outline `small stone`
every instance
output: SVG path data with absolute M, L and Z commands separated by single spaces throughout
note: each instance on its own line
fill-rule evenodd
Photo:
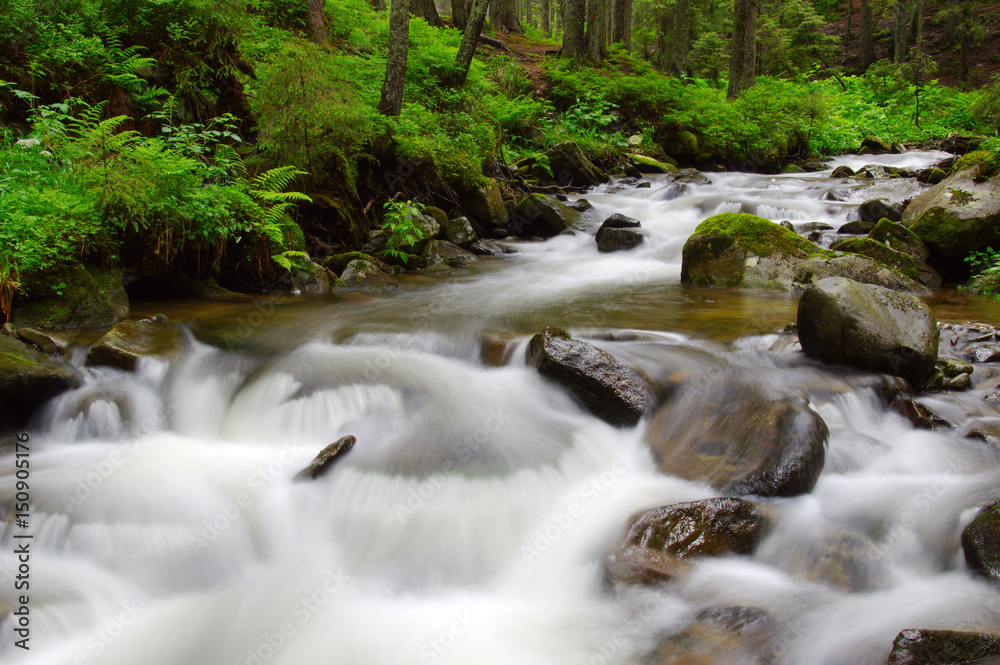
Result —
M 294 482 L 315 479 L 328 472 L 336 462 L 340 460 L 353 446 L 356 442 L 356 438 L 350 434 L 339 439 L 322 450 L 306 468 L 296 474 L 293 478 Z

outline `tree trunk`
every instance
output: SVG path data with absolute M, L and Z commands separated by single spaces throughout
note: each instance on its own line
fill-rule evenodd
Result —
M 586 7 L 586 0 L 564 0 L 563 11 L 563 40 L 562 55 L 574 59 L 578 62 L 583 61 L 586 53 L 586 43 L 584 39 L 584 26 Z
M 385 80 L 381 89 L 381 96 L 378 109 L 381 114 L 392 117 L 397 116 L 401 113 L 408 53 L 409 15 L 409 0 L 392 0 L 389 23 L 389 39 Z
M 852 23 L 854 4 L 854 0 L 847 0 L 847 14 L 846 25 L 845 48 L 845 53 L 852 37 Z
M 893 52 L 893 59 L 895 63 L 900 64 L 904 62 L 907 50 L 908 3 L 904 0 L 895 0 L 893 12 L 892 32 L 894 49 Z
M 623 26 L 624 32 L 624 44 L 626 51 L 632 52 L 632 33 L 633 13 L 632 8 L 633 4 L 633 0 L 622 0 L 625 4 L 624 17 L 625 17 Z
M 606 59 L 607 54 L 606 43 L 605 20 L 606 16 L 605 5 L 606 0 L 590 0 L 591 4 L 587 31 L 588 55 L 589 59 L 595 62 L 600 62 Z
M 687 60 L 690 49 L 690 0 L 676 0 L 674 15 L 674 20 L 671 50 L 671 63 L 670 68 L 673 74 L 678 77 L 683 77 L 687 70 Z
M 541 0 L 540 15 L 540 26 L 541 30 L 546 37 L 551 36 L 550 19 L 550 13 L 551 9 L 549 0 Z
M 453 26 L 457 29 L 464 32 L 468 21 L 468 13 L 467 0 L 451 0 L 452 16 Z
M 859 23 L 860 57 L 860 63 L 863 71 L 867 70 L 876 60 L 874 49 L 873 36 L 873 23 L 871 6 L 869 5 L 870 0 L 861 0 Z
M 434 0 L 409 0 L 411 7 L 411 12 L 415 17 L 424 18 L 428 24 L 437 27 L 443 27 L 443 23 L 437 11 Z
M 486 18 L 488 5 L 490 0 L 472 0 L 472 2 L 462 40 L 456 59 L 458 65 L 460 69 L 460 75 L 456 82 L 457 87 L 464 85 L 472 60 L 476 51 L 481 31 Z
M 517 16 L 515 0 L 493 0 L 490 9 L 490 15 L 494 29 L 498 31 L 520 33 L 524 32 Z
M 756 74 L 756 25 L 758 5 L 757 0 L 734 0 L 734 24 L 730 58 L 729 79 L 727 98 L 731 100 L 736 98 L 746 90 L 754 86 Z
M 529 26 L 533 26 L 532 7 L 532 0 L 525 0 L 525 21 Z
M 971 20 L 970 3 L 967 1 L 963 3 L 962 14 L 962 19 L 958 33 L 960 41 L 958 78 L 964 84 L 968 82 L 969 68 L 969 44 L 971 37 Z
M 911 40 L 913 44 L 919 46 L 922 39 L 924 7 L 924 0 L 914 0 L 913 5 L 911 28 Z
M 324 13 L 325 7 L 325 0 L 307 0 L 307 27 L 310 39 L 315 43 L 321 45 L 327 42 L 329 38 L 329 30 L 326 22 Z
M 385 11 L 386 7 L 385 0 L 372 0 L 372 7 L 377 11 Z

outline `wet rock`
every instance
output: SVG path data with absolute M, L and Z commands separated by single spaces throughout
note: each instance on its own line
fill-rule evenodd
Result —
M 57 355 L 62 353 L 67 347 L 67 341 L 59 336 L 25 327 L 17 329 L 16 334 L 18 339 L 34 346 L 43 352 L 52 355 Z
M 479 239 L 472 226 L 471 222 L 465 217 L 459 217 L 445 222 L 445 233 L 448 241 L 460 247 L 468 248 Z
M 666 180 L 669 182 L 701 185 L 712 183 L 709 178 L 697 170 L 692 168 L 684 168 L 673 174 L 674 175 Z
M 567 141 L 556 145 L 545 153 L 555 181 L 561 185 L 588 186 L 594 186 L 608 182 L 610 178 L 587 158 L 575 142 Z
M 422 211 L 424 215 L 434 219 L 437 224 L 440 232 L 434 236 L 440 238 L 442 237 L 440 233 L 446 226 L 448 219 L 447 213 L 446 213 L 440 208 L 433 206 L 425 206 Z
M 899 206 L 891 203 L 885 199 L 870 199 L 865 201 L 860 205 L 859 210 L 861 221 L 866 221 L 876 225 L 882 219 L 888 219 L 893 222 L 898 222 L 901 220 L 902 212 Z
M 634 521 L 624 541 L 625 546 L 640 547 L 667 554 L 678 559 L 751 554 L 768 526 L 768 520 L 762 508 L 752 502 L 734 497 L 721 497 L 660 507 L 645 512 Z
M 939 334 L 936 322 L 927 305 L 918 298 L 881 287 L 837 277 L 820 280 L 805 290 L 799 301 L 797 315 L 799 340 L 805 353 L 826 363 L 850 365 L 861 369 L 892 374 L 902 377 L 919 388 L 933 372 L 937 358 Z
M 365 260 L 357 259 L 350 262 L 334 285 L 335 290 L 344 291 L 352 291 L 373 292 L 397 290 L 401 288 L 393 270 L 387 265 L 370 257 Z
M 810 158 L 803 161 L 801 165 L 804 171 L 809 172 L 818 172 L 826 169 L 827 165 L 821 160 L 813 158 Z
M 947 176 L 946 172 L 940 168 L 935 167 L 931 167 L 920 171 L 917 177 L 918 181 L 922 183 L 934 185 L 939 183 L 944 180 Z
M 967 566 L 973 573 L 1000 582 L 1000 502 L 996 502 L 983 508 L 969 524 L 964 529 L 961 536 L 961 542 Z
M 892 144 L 885 140 L 868 134 L 862 141 L 858 154 L 883 154 L 890 153 L 892 149 Z
M 1000 175 L 984 179 L 979 178 L 981 163 L 954 172 L 941 182 L 914 198 L 903 214 L 902 223 L 923 241 L 931 253 L 929 262 L 936 267 L 946 280 L 963 281 L 970 276 L 970 268 L 965 258 L 975 251 L 985 251 L 987 247 L 1000 247 Z
M 782 221 L 778 223 L 783 227 L 790 230 L 795 231 L 795 227 L 794 226 L 790 221 L 786 220 L 782 220 Z
M 601 252 L 612 252 L 632 249 L 641 245 L 644 241 L 644 236 L 637 229 L 617 228 L 610 228 L 603 233 L 598 243 L 598 250 Z
M 892 268 L 913 280 L 917 280 L 918 276 L 913 259 L 907 254 L 893 250 L 886 245 L 867 237 L 848 238 L 837 241 L 830 246 L 831 250 L 852 253 L 866 256 Z
M 602 237 L 607 230 L 612 228 L 627 229 L 635 229 L 641 227 L 641 222 L 635 218 L 629 217 L 620 213 L 614 213 L 605 219 L 597 231 L 595 237 L 596 242 L 600 244 Z
M 802 261 L 797 265 L 793 274 L 793 283 L 800 289 L 829 277 L 843 277 L 861 283 L 880 286 L 892 290 L 922 295 L 930 295 L 930 290 L 919 282 L 880 262 L 865 256 L 854 254 L 834 253 L 834 256 L 818 255 Z
M 12 321 L 16 326 L 40 329 L 67 329 L 110 326 L 127 317 L 130 310 L 128 297 L 123 285 L 121 273 L 91 266 L 87 267 L 78 266 L 65 269 L 51 278 L 54 282 L 63 283 L 59 294 L 53 292 L 51 297 L 34 298 L 27 303 L 15 308 L 12 314 Z
M 965 352 L 964 356 L 969 362 L 979 364 L 1000 362 L 1000 344 L 992 343 L 987 344 L 983 344 L 970 348 Z
M 90 348 L 85 361 L 89 365 L 102 365 L 115 367 L 128 371 L 133 371 L 140 357 L 173 353 L 179 348 L 182 342 L 180 327 L 167 321 L 147 320 L 124 321 L 116 325 Z
M 71 368 L 28 345 L 7 335 L 0 335 L 0 430 L 24 425 L 34 410 L 47 400 L 77 385 L 78 380 Z
M 506 236 L 509 223 L 509 214 L 504 204 L 499 187 L 494 181 L 490 181 L 488 184 L 470 191 L 462 202 L 463 208 L 467 214 L 469 220 L 478 236 L 482 238 L 501 238 Z
M 915 428 L 930 430 L 949 429 L 953 426 L 926 406 L 909 398 L 900 396 L 888 408 L 908 420 Z
M 832 230 L 833 226 L 823 222 L 817 222 L 808 222 L 800 224 L 795 230 L 800 232 L 818 230 Z
M 845 531 L 835 531 L 824 538 L 816 552 L 811 552 L 807 560 L 805 577 L 809 580 L 831 585 L 850 593 L 858 593 L 886 587 L 891 583 L 890 568 L 882 551 L 872 540 L 862 534 Z
M 515 253 L 515 250 L 505 244 L 489 239 L 481 239 L 472 243 L 469 248 L 474 254 L 489 256 L 500 256 Z
M 888 665 L 963 665 L 973 663 L 993 663 L 1000 662 L 1000 636 L 986 634 L 945 630 L 909 629 L 900 632 L 893 641 L 892 649 L 888 659 Z
M 532 194 L 519 201 L 517 208 L 517 213 L 511 218 L 509 227 L 510 233 L 522 238 L 530 238 L 537 237 L 548 238 L 554 236 L 579 223 L 581 216 L 579 212 L 556 200 L 540 194 Z
M 844 224 L 838 229 L 838 233 L 842 234 L 859 235 L 867 234 L 875 228 L 875 224 L 868 221 L 857 220 L 857 221 L 848 222 Z
M 651 182 L 647 180 L 644 180 L 636 184 L 636 188 L 651 188 Z
M 593 206 L 586 198 L 581 198 L 569 204 L 569 208 L 570 207 L 579 212 L 584 212 L 593 208 Z
M 646 174 L 674 173 L 679 170 L 676 166 L 656 160 L 650 157 L 638 154 L 636 154 L 631 157 L 632 164 L 639 173 Z
M 811 491 L 824 465 L 828 430 L 822 419 L 800 398 L 769 397 L 755 386 L 742 381 L 723 379 L 680 391 L 657 411 L 647 431 L 647 440 L 658 459 L 659 470 L 664 473 L 707 482 L 720 491 L 735 495 L 792 496 Z
M 630 585 L 657 586 L 681 577 L 690 571 L 691 564 L 664 552 L 640 546 L 624 546 L 609 558 L 606 564 L 606 579 L 610 587 L 620 591 L 625 587 Z
M 293 477 L 293 481 L 299 481 L 315 479 L 325 474 L 352 448 L 356 441 L 354 436 L 348 435 L 339 439 L 322 450 L 307 467 L 299 472 Z
M 323 261 L 322 266 L 333 272 L 335 275 L 340 275 L 350 262 L 358 259 L 367 261 L 373 259 L 369 253 L 353 251 L 332 255 Z M 380 252 L 384 249 L 384 241 L 382 245 Z
M 839 166 L 832 172 L 831 177 L 836 178 L 846 178 L 855 176 L 855 172 L 851 167 L 844 165 Z
M 957 391 L 968 390 L 971 386 L 971 375 L 975 369 L 972 364 L 957 359 L 946 357 L 939 357 L 936 363 L 936 368 L 934 373 L 924 389 L 929 390 L 946 391 L 944 390 Z
M 937 272 L 925 262 L 930 252 L 921 240 L 909 229 L 901 224 L 892 222 L 887 219 L 881 219 L 869 234 L 869 238 L 885 244 L 891 249 L 908 255 L 912 258 L 918 281 L 931 288 L 938 288 L 942 282 Z
M 293 285 L 299 292 L 320 295 L 325 295 L 329 293 L 331 288 L 331 272 L 326 268 L 309 260 L 305 261 L 299 264 L 292 264 L 291 277 Z
M 606 352 L 585 342 L 573 339 L 569 334 L 558 328 L 550 327 L 530 339 L 526 355 L 527 364 L 538 369 L 539 373 L 568 389 L 583 406 L 595 415 L 616 426 L 627 427 L 636 425 L 645 411 L 645 399 L 646 385 L 642 378 L 634 369 L 622 363 Z
M 450 267 L 461 268 L 477 259 L 476 255 L 450 242 L 441 240 L 432 240 L 427 245 L 424 250 L 422 257 L 428 267 L 445 264 Z
M 713 608 L 702 611 L 697 618 L 698 622 L 704 625 L 721 629 L 736 635 L 742 635 L 759 632 L 771 629 L 775 622 L 767 610 L 758 607 L 736 606 L 735 607 Z
M 480 361 L 483 365 L 491 367 L 502 367 L 508 364 L 513 348 L 512 339 L 511 337 L 492 334 L 483 337 L 480 344 Z

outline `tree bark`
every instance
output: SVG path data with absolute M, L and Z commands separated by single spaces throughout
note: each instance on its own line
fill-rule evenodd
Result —
M 385 79 L 381 89 L 381 94 L 378 110 L 383 115 L 393 117 L 401 114 L 408 52 L 409 12 L 409 0 L 392 0 L 389 23 L 389 40 L 387 58 L 387 65 Z
M 455 62 L 460 66 L 460 75 L 456 82 L 457 87 L 464 85 L 472 60 L 476 51 L 483 25 L 486 17 L 489 0 L 472 0 L 472 2 L 462 40 Z
M 377 11 L 386 11 L 386 7 L 385 0 L 373 0 L 373 8 Z
M 325 43 L 329 40 L 329 30 L 325 18 L 325 0 L 307 0 L 307 28 L 311 41 L 317 44 L 321 45 Z
M 632 33 L 633 13 L 632 9 L 633 5 L 633 0 L 622 0 L 625 4 L 626 8 L 624 14 L 625 18 L 623 26 L 624 32 L 624 40 L 623 40 L 626 51 L 632 52 Z
M 854 4 L 854 0 L 847 0 L 847 11 L 846 30 L 845 53 L 852 37 L 852 23 Z
M 588 57 L 595 62 L 601 62 L 607 58 L 606 40 L 605 21 L 606 17 L 605 4 L 606 0 L 591 0 L 590 14 L 587 29 Z
M 584 26 L 586 6 L 586 0 L 564 0 L 563 13 L 563 45 L 562 54 L 579 62 L 584 60 L 586 52 L 586 43 L 584 39 Z
M 894 49 L 893 52 L 893 59 L 895 63 L 900 64 L 905 61 L 907 49 L 908 2 L 904 0 L 895 0 L 893 12 L 892 32 Z
M 754 86 L 756 75 L 756 52 L 757 48 L 756 27 L 758 4 L 757 0 L 734 0 L 734 25 L 730 56 L 729 79 L 727 98 L 731 100 L 736 98 L 746 90 Z
M 870 0 L 861 0 L 859 23 L 860 57 L 861 66 L 863 71 L 867 70 L 876 60 L 874 49 L 873 34 L 873 23 L 871 6 L 869 5 Z
M 453 26 L 457 29 L 464 32 L 468 21 L 468 13 L 467 0 L 451 0 L 452 16 Z
M 960 45 L 959 54 L 959 65 L 958 78 L 964 84 L 968 82 L 969 68 L 969 43 L 971 39 L 971 18 L 970 3 L 967 1 L 963 3 L 962 12 L 962 19 L 959 32 Z
M 919 46 L 922 39 L 924 6 L 924 0 L 914 0 L 913 5 L 911 28 L 911 40 L 913 44 Z
M 515 0 L 493 0 L 490 7 L 490 15 L 494 29 L 507 32 L 522 33 L 523 29 L 517 16 Z
M 674 15 L 673 36 L 672 36 L 670 69 L 675 76 L 683 77 L 687 70 L 687 60 L 690 49 L 690 0 L 676 0 Z
M 540 15 L 540 26 L 541 30 L 545 36 L 551 36 L 550 17 L 550 4 L 549 0 L 541 0 Z
M 437 27 L 443 27 L 443 22 L 438 14 L 434 0 L 409 0 L 411 7 L 411 12 L 415 17 L 424 18 L 429 25 Z

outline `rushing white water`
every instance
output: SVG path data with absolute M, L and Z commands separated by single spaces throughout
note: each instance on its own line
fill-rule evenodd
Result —
M 737 606 L 763 607 L 776 621 L 773 637 L 756 655 L 791 665 L 883 663 L 894 636 L 904 627 L 1000 630 L 1000 592 L 967 574 L 957 538 L 977 506 L 997 496 L 997 450 L 952 432 L 918 432 L 880 405 L 869 390 L 803 359 L 791 343 L 771 348 L 776 336 L 740 336 L 741 332 L 775 332 L 789 317 L 789 297 L 685 290 L 678 285 L 681 247 L 699 221 L 719 211 L 746 210 L 778 220 L 840 224 L 869 193 L 891 185 L 871 182 L 830 201 L 829 192 L 846 187 L 824 173 L 793 176 L 712 174 L 712 184 L 679 188 L 654 178 L 651 189 L 602 188 L 588 194 L 595 223 L 614 211 L 640 218 L 648 242 L 629 253 L 599 254 L 591 232 L 518 246 L 519 255 L 431 285 L 414 284 L 396 294 L 323 304 L 258 307 L 260 323 L 248 324 L 239 310 L 224 328 L 249 330 L 233 350 L 193 339 L 175 358 L 142 360 L 134 375 L 106 368 L 84 369 L 86 384 L 48 404 L 31 429 L 31 651 L 14 648 L 13 615 L 3 621 L 2 659 L 24 663 L 271 664 L 521 663 L 547 665 L 637 662 L 668 635 L 684 628 L 704 609 Z M 775 523 L 753 557 L 704 560 L 672 587 L 611 593 L 603 587 L 604 565 L 635 513 L 650 507 L 714 496 L 709 486 L 660 474 L 644 441 L 646 422 L 633 429 L 616 429 L 583 412 L 568 396 L 523 365 L 524 334 L 550 321 L 572 329 L 653 376 L 724 371 L 808 396 L 831 430 L 826 469 L 808 496 L 771 501 Z M 359 441 L 329 474 L 309 483 L 290 480 L 323 446 L 348 433 Z M 715 343 L 667 310 L 720 309 L 734 344 Z M 0 608 L 17 609 L 11 523 L 5 529 Z M 502 368 L 481 362 L 482 334 L 514 342 Z M 925 166 L 944 155 L 923 153 L 878 159 L 898 166 Z M 13 502 L 14 466 L 5 462 L 0 473 L 0 501 Z M 980 392 L 964 398 L 984 416 Z M 717 662 L 750 662 L 732 652 Z

